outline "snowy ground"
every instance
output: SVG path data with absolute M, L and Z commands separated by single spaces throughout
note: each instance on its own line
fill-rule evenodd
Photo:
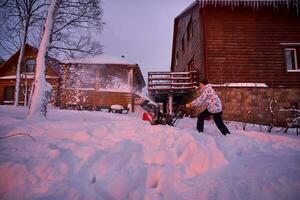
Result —
M 184 118 L 176 128 L 160 125 L 152 126 L 147 122 L 142 121 L 140 114 L 132 114 L 124 115 L 98 112 L 50 110 L 48 120 L 25 121 L 26 109 L 17 109 L 7 106 L 0 106 L 0 136 L 22 133 L 30 134 L 36 141 L 26 136 L 16 136 L 0 140 L 0 199 L 92 199 L 171 199 L 231 199 L 299 199 L 300 193 L 300 137 L 292 133 L 288 135 L 280 134 L 269 134 L 256 131 L 242 131 L 236 123 L 229 126 L 232 132 L 230 136 L 222 136 L 210 121 L 206 121 L 205 134 L 200 134 L 195 131 L 195 119 Z

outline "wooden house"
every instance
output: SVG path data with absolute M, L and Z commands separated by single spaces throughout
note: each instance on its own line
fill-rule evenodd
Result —
M 300 1 L 296 0 L 289 0 L 285 1 L 279 0 L 230 0 L 226 1 L 218 0 L 209 1 L 205 0 L 194 1 L 194 3 L 175 18 L 172 56 L 171 71 L 198 71 L 200 77 L 207 77 L 213 84 L 224 83 L 264 83 L 268 86 L 277 86 L 300 87 Z
M 120 105 L 126 108 L 130 105 L 134 105 L 135 92 L 140 92 L 145 85 L 145 81 L 138 65 L 127 61 L 123 58 L 118 58 L 105 54 L 103 54 L 98 56 L 82 60 L 70 61 L 62 66 L 64 72 L 62 84 L 61 103 L 62 107 L 72 107 L 92 109 L 99 109 L 108 108 L 112 105 Z M 134 106 L 130 107 L 134 109 Z
M 180 80 L 174 78 L 174 73 L 194 73 L 193 79 L 206 78 L 213 84 L 221 86 L 216 89 L 222 98 L 225 110 L 233 113 L 225 117 L 232 120 L 247 121 L 248 115 L 241 118 L 242 112 L 246 113 L 268 109 L 271 98 L 278 103 L 278 107 L 283 106 L 287 107 L 292 106 L 300 108 L 300 0 L 197 0 L 175 18 L 174 25 L 173 41 L 170 78 L 170 88 L 162 90 L 159 78 L 152 79 L 154 71 L 149 73 L 149 92 L 156 98 L 168 94 L 170 104 L 179 103 L 171 99 L 180 95 L 179 101 L 189 101 L 195 97 L 194 89 L 188 88 L 179 89 Z M 194 85 L 191 75 L 189 80 L 184 80 L 185 84 Z M 260 87 L 259 91 L 250 89 L 251 84 Z M 267 119 L 266 114 L 262 114 L 257 121 Z M 249 107 L 250 101 L 258 107 L 254 109 Z M 222 86 L 234 86 L 229 89 Z M 262 101 L 254 103 L 255 99 Z
M 24 53 L 24 57 L 22 62 L 20 76 L 19 105 L 28 105 L 29 96 L 31 88 L 32 83 L 34 79 L 35 69 L 35 62 L 38 50 L 30 45 L 26 44 Z M 0 66 L 0 104 L 13 104 L 14 100 L 14 96 L 16 76 L 16 68 L 19 56 L 19 50 Z M 52 86 L 53 90 L 52 99 L 52 103 L 56 104 L 58 103 L 59 85 L 61 76 L 59 68 L 59 61 L 53 58 L 49 57 L 46 60 L 46 79 Z

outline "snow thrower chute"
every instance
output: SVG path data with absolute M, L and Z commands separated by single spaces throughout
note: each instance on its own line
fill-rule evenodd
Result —
M 147 112 L 143 113 L 143 117 L 142 119 L 146 121 L 149 121 L 151 125 L 163 124 L 164 125 L 176 126 L 178 123 L 180 118 L 182 118 L 185 112 L 184 111 L 183 107 L 179 107 L 175 113 L 176 114 L 172 115 L 166 113 L 162 113 L 160 110 L 159 106 L 155 103 L 147 99 L 143 98 L 142 97 L 139 101 L 139 105 Z

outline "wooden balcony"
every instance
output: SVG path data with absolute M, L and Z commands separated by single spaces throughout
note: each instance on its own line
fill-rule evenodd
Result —
M 148 90 L 150 94 L 154 94 L 152 93 L 158 94 L 169 93 L 176 94 L 189 93 L 194 92 L 196 85 L 198 84 L 197 79 L 197 75 L 196 71 L 192 71 L 190 72 L 149 72 L 148 75 Z

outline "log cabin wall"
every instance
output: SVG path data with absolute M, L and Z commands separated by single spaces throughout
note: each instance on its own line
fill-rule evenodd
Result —
M 300 63 L 300 15 L 290 9 L 289 13 L 287 7 L 274 9 L 274 8 L 253 10 L 253 8 L 245 9 L 247 8 L 224 8 L 206 7 L 200 11 L 205 22 L 205 26 L 203 34 L 206 35 L 207 71 L 207 77 L 213 83 L 255 82 L 264 83 L 272 87 L 282 86 L 293 87 L 300 87 L 300 72 L 287 72 L 285 57 L 285 47 L 282 43 L 294 43 L 298 44 L 297 48 L 298 58 L 298 66 Z
M 0 104 L 11 104 L 13 103 L 4 102 L 5 88 L 6 87 L 15 87 L 15 82 L 16 70 L 19 53 L 20 52 L 16 52 L 15 54 L 0 66 Z M 57 105 L 59 104 L 59 91 L 60 79 L 58 74 L 54 71 L 53 66 L 47 61 L 51 60 L 53 62 L 57 61 L 51 58 L 50 59 L 46 59 L 46 76 L 48 76 L 49 77 L 45 79 L 52 85 L 53 90 L 51 102 L 52 104 Z M 25 48 L 24 57 L 22 62 L 22 66 L 24 66 L 25 62 L 29 60 L 34 59 L 35 61 L 37 54 L 37 49 L 26 44 Z M 20 105 L 23 105 L 24 99 L 24 94 L 22 94 L 22 85 L 24 88 L 25 80 L 21 77 L 20 84 L 21 87 L 19 95 L 20 99 Z M 28 89 L 30 89 L 32 81 L 33 80 L 29 78 L 27 82 L 28 86 Z M 32 73 L 31 75 L 27 75 L 32 77 L 33 75 Z M 11 78 L 7 77 L 9 76 L 13 76 Z
M 60 82 L 59 78 L 50 78 L 46 79 L 48 83 L 50 83 L 52 87 L 51 103 L 57 107 L 60 101 L 59 98 L 59 88 Z M 15 79 L 1 79 L 1 76 L 0 78 L 0 103 L 3 104 L 12 104 L 12 101 L 11 103 L 7 102 L 4 102 L 5 88 L 6 87 L 15 87 Z M 23 105 L 24 101 L 24 95 L 21 90 L 23 89 L 21 89 L 19 95 L 19 104 L 22 105 Z M 28 89 L 30 89 L 32 83 L 32 79 L 29 79 L 27 83 L 28 85 Z M 21 88 L 24 87 L 24 82 L 23 78 L 20 82 L 20 84 Z

